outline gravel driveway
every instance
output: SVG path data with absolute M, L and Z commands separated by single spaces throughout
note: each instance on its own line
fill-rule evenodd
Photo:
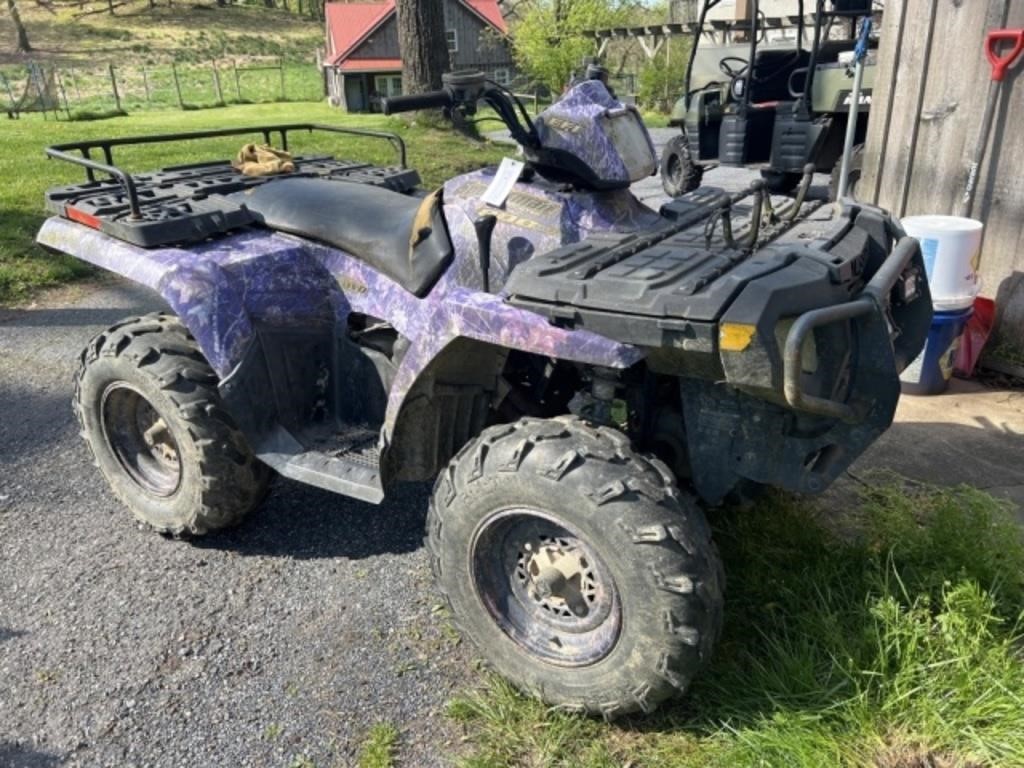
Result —
M 49 296 L 45 308 L 0 311 L 0 767 L 42 766 L 291 766 L 306 756 L 318 766 L 350 765 L 369 727 L 383 720 L 401 728 L 403 765 L 446 765 L 459 736 L 441 713 L 454 688 L 474 679 L 468 656 L 439 612 L 421 542 L 428 489 L 416 485 L 379 508 L 279 479 L 267 502 L 237 529 L 188 543 L 141 531 L 107 489 L 77 433 L 70 406 L 71 376 L 79 351 L 92 335 L 121 317 L 160 308 L 159 298 L 112 279 Z
M 123 281 L 110 279 L 47 296 L 45 307 L 0 311 L 0 768 L 11 766 L 289 766 L 305 755 L 317 766 L 350 765 L 369 727 L 384 720 L 400 728 L 403 765 L 446 765 L 459 744 L 457 729 L 440 714 L 454 689 L 476 680 L 469 657 L 438 607 L 422 543 L 428 488 L 408 487 L 378 508 L 279 478 L 268 501 L 238 528 L 191 542 L 169 540 L 138 528 L 127 511 L 112 497 L 77 433 L 70 406 L 71 378 L 80 351 L 92 336 L 120 318 L 161 308 L 160 299 Z M 707 174 L 706 183 L 730 190 L 742 188 L 755 176 L 747 170 L 719 168 Z M 655 209 L 667 200 L 656 176 L 633 185 L 635 194 Z M 652 133 L 660 149 L 676 130 L 656 128 Z

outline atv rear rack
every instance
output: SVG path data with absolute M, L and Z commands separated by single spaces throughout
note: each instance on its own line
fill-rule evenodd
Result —
M 406 167 L 406 149 L 402 138 L 392 133 L 315 124 L 287 124 L 91 140 L 52 146 L 46 149 L 47 156 L 83 167 L 87 181 L 53 188 L 46 191 L 46 208 L 53 214 L 96 229 L 112 237 L 147 248 L 197 242 L 259 223 L 237 194 L 282 178 L 304 177 L 373 185 L 405 194 L 414 192 L 422 182 L 417 172 Z M 199 140 L 235 136 L 261 136 L 266 144 L 275 139 L 279 147 L 289 150 L 289 132 L 321 132 L 386 140 L 396 150 L 398 166 L 376 166 L 364 161 L 337 159 L 330 155 L 293 156 L 293 173 L 268 176 L 245 176 L 226 159 L 172 166 L 160 170 L 131 173 L 114 164 L 113 147 Z M 102 161 L 92 156 L 102 152 Z
M 142 219 L 137 180 L 130 174 L 114 164 L 112 147 L 197 140 L 230 136 L 260 134 L 266 144 L 270 144 L 272 135 L 277 134 L 280 139 L 280 149 L 288 150 L 288 133 L 292 131 L 317 131 L 377 138 L 390 142 L 397 150 L 399 167 L 404 170 L 407 166 L 407 156 L 405 144 L 402 138 L 393 133 L 351 128 L 345 128 L 313 123 L 298 123 L 279 125 L 220 129 L 116 138 L 110 138 L 60 144 L 47 147 L 45 151 L 49 157 L 82 166 L 89 182 L 96 182 L 96 171 L 107 174 L 121 183 L 127 195 L 131 219 Z M 104 157 L 103 163 L 91 159 L 91 151 L 101 149 Z M 80 157 L 69 153 L 80 152 Z

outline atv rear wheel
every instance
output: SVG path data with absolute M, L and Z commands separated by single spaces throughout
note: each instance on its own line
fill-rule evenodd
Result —
M 553 705 L 608 717 L 651 709 L 671 695 L 683 691 L 709 657 L 722 621 L 721 565 L 702 512 L 679 492 L 666 465 L 636 453 L 622 433 L 567 417 L 551 420 L 529 419 L 488 429 L 463 449 L 442 474 L 435 487 L 428 518 L 428 543 L 434 574 L 458 624 L 495 669 L 519 687 Z
M 200 534 L 235 524 L 263 499 L 272 472 L 254 457 L 245 440 L 223 408 L 217 388 L 217 376 L 204 359 L 193 338 L 176 318 L 161 313 L 123 321 L 95 337 L 83 352 L 75 380 L 74 407 L 88 445 L 115 495 L 142 521 L 158 531 L 173 534 Z
M 685 135 L 677 135 L 668 142 L 662 154 L 660 170 L 663 188 L 666 194 L 674 198 L 695 190 L 701 186 L 703 174 L 703 168 L 694 163 Z

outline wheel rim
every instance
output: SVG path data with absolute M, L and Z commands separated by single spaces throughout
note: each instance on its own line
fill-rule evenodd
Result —
M 683 164 L 679 155 L 674 153 L 669 156 L 668 165 L 668 173 L 670 181 L 677 186 L 681 186 L 683 181 Z
M 174 496 L 180 486 L 182 474 L 179 447 L 165 420 L 139 390 L 124 382 L 118 382 L 106 388 L 101 401 L 101 422 L 107 446 L 128 476 L 143 490 L 158 497 Z
M 472 579 L 477 595 L 497 626 L 523 650 L 548 662 L 562 666 L 582 666 L 592 664 L 607 656 L 617 641 L 621 626 L 621 610 L 616 588 L 609 572 L 586 541 L 553 515 L 533 509 L 514 508 L 493 515 L 480 525 L 471 545 Z

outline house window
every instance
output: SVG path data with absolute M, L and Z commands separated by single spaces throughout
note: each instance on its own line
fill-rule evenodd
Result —
M 494 70 L 493 80 L 497 83 L 504 86 L 508 86 L 511 81 L 510 70 L 507 68 L 498 68 Z
M 456 29 L 447 29 L 446 32 L 447 47 L 449 52 L 453 53 L 458 52 L 458 35 Z
M 392 97 L 402 95 L 402 79 L 401 75 L 376 75 L 374 79 L 375 92 L 381 97 Z

